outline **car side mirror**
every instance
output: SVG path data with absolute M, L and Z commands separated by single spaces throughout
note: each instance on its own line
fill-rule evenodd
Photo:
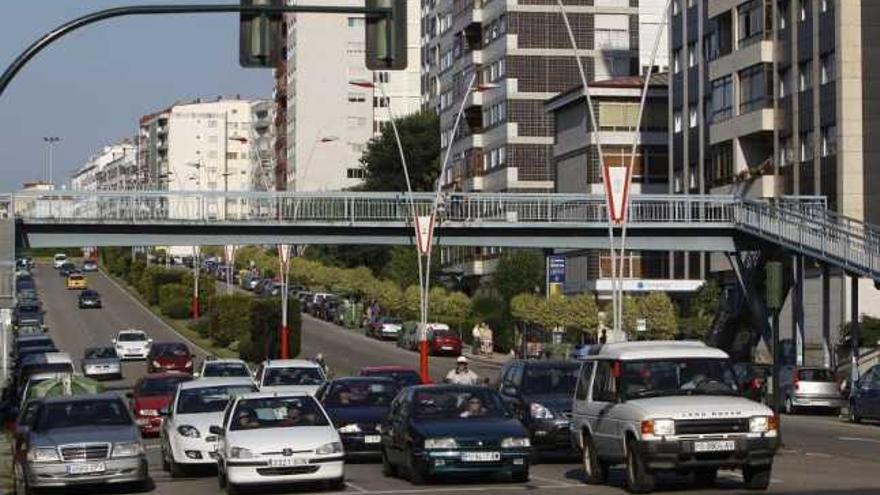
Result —
M 125 397 L 129 399 L 133 399 L 134 396 L 132 391 L 128 391 L 126 392 L 125 393 Z
M 170 410 L 169 406 L 164 406 L 158 410 L 159 415 L 163 417 L 166 417 L 170 415 Z
M 514 386 L 510 385 L 503 387 L 502 391 L 503 395 L 511 396 L 515 397 L 518 396 L 519 392 L 518 388 Z
M 213 435 L 222 436 L 224 435 L 224 431 L 221 427 L 216 425 L 213 425 L 209 427 L 209 432 Z

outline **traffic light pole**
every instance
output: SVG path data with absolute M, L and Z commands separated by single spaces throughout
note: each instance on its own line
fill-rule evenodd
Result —
M 247 6 L 232 4 L 205 4 L 203 5 L 140 5 L 111 8 L 94 12 L 67 22 L 40 37 L 19 54 L 0 76 L 0 98 L 4 93 L 7 87 L 22 68 L 37 54 L 57 40 L 78 29 L 107 19 L 130 16 L 160 15 L 201 14 L 233 13 L 274 16 L 290 13 L 358 14 L 368 17 L 384 17 L 393 20 L 392 7 L 352 7 L 305 5 L 263 6 Z

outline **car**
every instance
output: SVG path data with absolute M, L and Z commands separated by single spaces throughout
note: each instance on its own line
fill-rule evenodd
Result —
M 230 377 L 232 378 L 206 378 L 180 383 L 170 407 L 164 410 L 160 410 L 163 420 L 160 432 L 160 444 L 163 467 L 173 478 L 182 475 L 185 467 L 200 465 L 216 465 L 216 457 L 215 446 L 217 437 L 209 433 L 210 426 L 222 423 L 223 414 L 231 398 L 240 394 L 256 392 L 256 387 L 250 378 Z
M 53 268 L 57 269 L 61 268 L 68 260 L 68 258 L 66 254 L 62 253 L 58 253 L 54 255 L 53 264 Z
M 810 409 L 831 410 L 837 415 L 846 402 L 841 391 L 840 385 L 831 369 L 819 367 L 788 367 L 782 369 L 780 381 L 781 385 L 780 389 L 783 399 L 785 414 L 791 414 Z
M 462 341 L 460 337 L 448 327 L 448 325 L 435 323 L 429 326 L 427 337 L 428 341 L 429 351 L 430 355 L 443 355 L 460 356 L 462 352 Z
M 751 400 L 758 402 L 766 403 L 767 399 L 767 388 L 772 372 L 772 365 L 744 362 L 732 364 L 732 367 L 743 396 Z
M 33 400 L 22 414 L 17 433 L 21 447 L 14 452 L 14 484 L 16 493 L 25 494 L 37 489 L 60 488 L 83 485 L 105 485 L 109 483 L 136 483 L 145 485 L 148 481 L 148 464 L 144 447 L 131 415 L 118 395 L 110 393 L 70 396 L 48 397 Z
M 36 283 L 33 277 L 30 273 L 26 272 L 18 272 L 15 277 L 15 286 L 17 292 L 33 290 L 36 290 Z
M 346 457 L 367 456 L 381 456 L 381 442 L 380 427 L 388 413 L 391 402 L 400 388 L 398 384 L 390 378 L 374 377 L 349 377 L 332 380 L 324 384 L 314 396 L 319 400 L 337 429 L 341 437 Z
M 81 369 L 84 376 L 96 379 L 121 379 L 123 376 L 122 371 L 121 362 L 114 348 L 107 346 L 85 348 L 84 355 L 81 364 Z
M 98 271 L 98 266 L 97 261 L 90 259 L 83 261 L 82 268 L 82 272 L 94 272 Z
M 401 330 L 403 322 L 399 319 L 391 317 L 382 317 L 368 326 L 368 332 L 369 336 L 380 339 L 397 340 L 399 334 Z
M 289 392 L 293 391 L 314 394 L 326 380 L 326 375 L 322 367 L 313 361 L 298 359 L 290 359 L 286 360 L 269 360 L 262 363 L 256 377 L 259 390 L 265 392 Z
M 575 361 L 531 360 L 515 360 L 505 364 L 501 371 L 499 391 L 502 397 L 520 419 L 528 430 L 533 448 L 537 451 L 555 451 L 572 454 L 573 449 L 570 425 L 572 400 L 581 364 Z
M 68 276 L 66 282 L 66 288 L 69 290 L 83 290 L 87 289 L 87 280 L 83 274 L 78 272 L 71 272 Z
M 127 394 L 130 402 L 130 407 L 143 436 L 158 436 L 162 421 L 160 410 L 168 407 L 176 392 L 177 387 L 180 383 L 192 380 L 191 375 L 175 372 L 148 374 L 137 381 L 132 391 Z
M 301 392 L 283 392 L 259 393 L 239 395 L 231 401 L 225 412 L 222 424 L 210 426 L 209 432 L 217 437 L 217 459 L 219 485 L 234 494 L 242 485 L 279 484 L 322 481 L 331 489 L 341 489 L 344 485 L 344 454 L 340 436 L 318 401 L 309 394 Z
M 164 371 L 177 371 L 191 374 L 193 371 L 193 361 L 194 357 L 187 345 L 181 342 L 156 342 L 152 344 L 149 354 L 147 357 L 147 364 L 148 372 L 152 373 Z
M 859 378 L 850 395 L 849 402 L 849 420 L 853 423 L 859 423 L 864 419 L 880 420 L 880 365 L 875 365 Z
M 43 334 L 47 332 L 48 328 L 44 325 L 33 321 L 32 321 L 16 326 L 14 329 L 15 334 L 19 335 L 38 334 Z
M 245 361 L 240 359 L 228 358 L 230 359 L 207 359 L 202 362 L 201 369 L 195 375 L 203 378 L 216 377 L 243 377 L 253 380 L 253 373 Z
M 421 377 L 417 371 L 413 369 L 400 366 L 375 366 L 373 367 L 366 367 L 361 369 L 358 374 L 359 376 L 370 377 L 385 377 L 393 379 L 402 388 L 415 385 L 428 384 L 432 382 L 423 382 Z
M 20 335 L 14 340 L 12 348 L 12 353 L 13 358 L 18 358 L 23 350 L 33 347 L 43 347 L 50 346 L 54 347 L 54 343 L 51 336 L 44 334 L 32 334 L 30 335 Z
M 146 359 L 149 354 L 152 344 L 152 340 L 144 331 L 133 329 L 127 329 L 119 332 L 112 342 L 120 359 L 124 360 L 129 359 Z
M 43 325 L 45 312 L 40 302 L 35 300 L 28 300 L 24 301 L 19 301 L 14 310 L 13 315 L 13 324 L 18 327 L 30 324 L 39 325 Z
M 740 470 L 747 489 L 765 490 L 769 485 L 774 456 L 779 446 L 778 418 L 767 406 L 741 397 L 727 353 L 699 342 L 685 341 L 640 341 L 600 345 L 581 366 L 573 403 L 572 428 L 575 443 L 581 453 L 586 483 L 601 484 L 607 481 L 609 467 L 624 463 L 626 487 L 633 493 L 646 493 L 654 490 L 657 472 L 668 471 L 692 474 L 699 485 L 712 485 L 720 468 Z
M 16 296 L 18 302 L 26 301 L 31 302 L 39 302 L 39 296 L 36 288 L 30 288 L 28 289 L 17 289 Z
M 100 295 L 97 291 L 87 289 L 79 294 L 78 299 L 78 306 L 80 309 L 91 308 L 102 308 L 102 301 Z
M 70 275 L 70 273 L 77 271 L 76 265 L 72 262 L 66 261 L 59 267 L 58 272 L 60 277 L 66 277 Z
M 437 477 L 459 474 L 505 475 L 515 482 L 525 482 L 529 480 L 530 458 L 532 454 L 528 432 L 522 424 L 507 408 L 497 391 L 481 386 L 446 385 L 422 385 L 404 389 L 393 401 L 389 414 L 382 426 L 382 463 L 383 475 L 392 476 L 404 472 L 415 485 Z

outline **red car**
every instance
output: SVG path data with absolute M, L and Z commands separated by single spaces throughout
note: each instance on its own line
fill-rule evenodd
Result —
M 432 355 L 445 355 L 460 356 L 462 352 L 462 341 L 458 334 L 450 329 L 445 325 L 433 325 L 429 330 L 428 338 L 429 352 Z
M 160 413 L 162 409 L 169 407 L 179 383 L 193 379 L 191 375 L 175 372 L 166 372 L 147 375 L 139 380 L 135 385 L 133 391 L 128 394 L 130 401 L 130 407 L 143 436 L 157 436 L 161 428 L 162 420 Z
M 169 371 L 177 371 L 192 374 L 193 370 L 193 356 L 186 344 L 179 342 L 158 342 L 153 344 L 147 357 L 148 371 L 150 373 Z
M 427 382 L 423 382 L 418 372 L 412 369 L 399 366 L 376 366 L 362 368 L 359 373 L 360 376 L 369 377 L 384 377 L 392 379 L 398 383 L 402 388 L 415 385 L 422 385 L 433 384 L 430 380 Z

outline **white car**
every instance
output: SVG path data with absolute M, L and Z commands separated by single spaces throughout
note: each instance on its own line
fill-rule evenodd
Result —
M 210 427 L 209 432 L 218 437 L 217 450 L 218 479 L 221 487 L 226 487 L 228 493 L 234 493 L 243 485 L 325 481 L 329 489 L 341 489 L 344 485 L 344 452 L 340 437 L 320 403 L 312 396 L 305 393 L 255 393 L 242 395 L 232 400 L 224 415 L 223 424 Z
M 271 360 L 263 362 L 257 375 L 257 384 L 261 392 L 302 392 L 314 395 L 322 384 L 326 381 L 326 375 L 321 366 L 311 361 L 299 359 L 291 359 L 287 360 Z
M 203 361 L 201 367 L 195 376 L 204 378 L 213 377 L 244 377 L 253 380 L 253 373 L 245 361 L 240 359 L 229 358 L 227 359 L 207 359 Z
M 184 382 L 180 384 L 167 411 L 160 411 L 164 418 L 160 432 L 160 442 L 163 468 L 174 477 L 180 476 L 185 466 L 216 464 L 216 448 L 217 437 L 209 433 L 210 426 L 222 423 L 224 412 L 231 398 L 246 393 L 256 392 L 256 387 L 250 378 L 236 378 L 203 378 L 199 380 Z
M 119 359 L 123 360 L 130 359 L 147 359 L 152 344 L 152 340 L 144 331 L 132 329 L 120 331 L 112 341 Z
M 54 269 L 59 269 L 68 259 L 67 255 L 62 253 L 58 253 L 54 255 L 53 264 Z

